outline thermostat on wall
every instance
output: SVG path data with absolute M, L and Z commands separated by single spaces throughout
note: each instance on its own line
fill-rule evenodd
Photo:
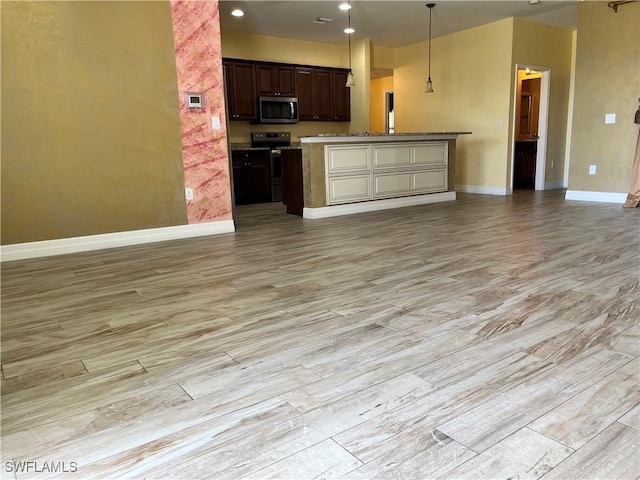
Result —
M 191 108 L 200 109 L 204 107 L 204 93 L 186 93 L 186 104 L 187 108 Z

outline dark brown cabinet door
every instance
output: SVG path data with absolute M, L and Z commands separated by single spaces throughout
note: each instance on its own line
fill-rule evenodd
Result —
M 227 62 L 224 66 L 228 102 L 229 116 L 229 120 L 254 120 L 257 116 L 256 76 L 255 69 L 255 65 L 251 63 L 235 62 Z
M 270 166 L 269 159 L 252 159 L 247 166 L 248 186 L 252 203 L 269 202 L 271 201 L 271 189 Z
M 247 180 L 245 176 L 244 160 L 237 159 L 234 153 L 232 162 L 233 170 L 233 176 L 234 196 L 236 204 L 241 204 L 245 203 L 248 195 L 248 191 Z
M 295 81 L 294 68 L 292 67 L 279 66 L 275 68 L 277 82 L 278 94 L 283 96 L 290 97 L 296 97 Z
M 515 145 L 514 171 L 513 178 L 513 189 L 533 189 L 535 186 L 535 177 L 537 146 L 537 142 L 533 141 L 522 142 L 518 141 Z
M 271 177 L 269 151 L 243 151 L 242 150 L 232 152 L 233 178 L 235 205 L 267 202 L 271 201 Z
M 346 87 L 348 71 L 334 71 L 332 81 L 333 113 L 333 121 L 350 121 L 350 88 Z
M 316 116 L 315 120 L 322 121 L 329 121 L 333 120 L 332 115 L 332 72 L 328 70 L 318 70 L 320 69 L 314 71 L 315 75 L 316 101 Z
M 295 83 L 294 68 L 285 66 L 257 65 L 257 86 L 258 95 L 265 96 L 276 96 L 295 97 Z
M 298 100 L 299 118 L 301 120 L 311 121 L 315 119 L 315 106 L 314 83 L 313 69 L 307 68 L 295 68 L 295 76 Z

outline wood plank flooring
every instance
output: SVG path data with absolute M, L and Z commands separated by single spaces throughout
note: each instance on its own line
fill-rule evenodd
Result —
M 563 190 L 543 192 L 519 191 L 508 197 L 459 194 L 458 201 L 319 220 L 286 215 L 281 205 L 267 204 L 238 207 L 234 234 L 7 263 L 2 265 L 1 385 L 2 389 L 2 478 L 422 479 L 426 478 L 629 479 L 640 478 L 640 209 L 623 209 L 620 205 L 565 201 Z

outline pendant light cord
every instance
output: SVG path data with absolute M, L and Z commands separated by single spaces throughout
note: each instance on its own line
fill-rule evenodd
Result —
M 348 36 L 348 40 L 349 60 L 349 70 L 351 73 L 352 69 L 351 46 L 351 33 L 349 33 Z M 348 24 L 349 32 L 351 29 L 351 10 L 349 7 L 348 14 Z M 349 4 L 350 6 L 350 2 L 349 0 Z
M 430 4 L 426 6 L 430 7 L 429 8 L 429 35 L 428 56 L 428 75 L 429 81 L 431 78 L 430 74 L 431 70 L 431 48 L 432 26 L 432 13 L 433 5 Z

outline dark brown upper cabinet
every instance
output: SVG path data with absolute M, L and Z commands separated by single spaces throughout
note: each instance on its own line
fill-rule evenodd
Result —
M 345 85 L 348 71 L 308 67 L 297 67 L 296 72 L 296 81 L 299 106 L 299 116 L 301 121 L 350 121 L 350 91 Z
M 254 64 L 250 62 L 233 62 L 225 62 L 223 66 L 228 103 L 229 116 L 229 120 L 255 120 L 257 116 L 256 73 L 256 69 Z
M 290 66 L 274 65 L 257 65 L 257 88 L 259 96 L 273 96 L 296 97 L 294 67 Z
M 255 121 L 257 117 L 258 96 L 271 96 L 298 97 L 299 121 L 350 121 L 350 89 L 345 86 L 348 70 L 336 68 L 274 63 L 237 59 L 223 58 L 224 75 L 228 102 L 229 120 Z

